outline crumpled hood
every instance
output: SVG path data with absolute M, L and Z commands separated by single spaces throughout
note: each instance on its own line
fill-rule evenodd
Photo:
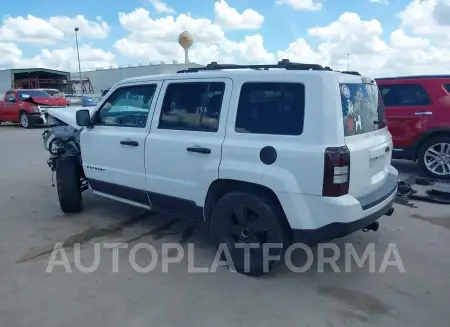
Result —
M 82 127 L 76 124 L 76 112 L 79 110 L 89 110 L 91 117 L 95 111 L 95 107 L 93 107 L 69 106 L 71 107 L 55 108 L 50 108 L 45 111 L 48 115 L 56 118 L 62 121 L 72 127 L 78 130 L 82 128 Z
M 43 97 L 30 96 L 30 97 L 24 100 L 24 101 L 29 102 L 40 105 L 51 106 L 55 106 L 66 105 L 64 101 L 62 101 L 59 99 Z

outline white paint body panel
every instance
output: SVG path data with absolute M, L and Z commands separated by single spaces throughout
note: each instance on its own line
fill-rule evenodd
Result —
M 209 82 L 222 82 L 226 84 L 222 105 L 222 111 L 217 132 L 203 132 L 178 130 L 158 129 L 161 108 L 164 96 L 160 96 L 153 116 L 152 127 L 145 146 L 145 161 L 147 190 L 153 192 L 195 202 L 198 206 L 203 207 L 209 186 L 213 181 L 219 178 L 219 166 L 222 156 L 222 144 L 225 138 L 226 120 L 221 118 L 226 116 L 230 100 L 233 80 L 225 78 L 211 78 Z M 188 152 L 187 147 L 202 147 L 211 149 L 211 154 L 206 154 Z M 172 80 L 166 80 L 161 91 L 163 95 L 166 88 Z M 184 79 L 183 82 L 199 81 L 194 79 Z
M 128 79 L 118 83 L 110 90 L 109 94 L 119 87 L 152 83 L 158 83 L 158 89 L 152 101 L 146 128 L 96 126 L 91 130 L 83 130 L 81 134 L 81 151 L 86 174 L 91 178 L 192 201 L 199 206 L 204 206 L 208 188 L 215 179 L 229 179 L 254 183 L 268 187 L 275 192 L 283 208 L 291 227 L 297 229 L 315 229 L 334 222 L 349 222 L 361 219 L 380 209 L 392 200 L 393 195 L 371 209 L 363 211 L 357 198 L 369 193 L 382 185 L 389 173 L 399 175 L 390 164 L 392 137 L 386 128 L 375 132 L 349 137 L 344 137 L 343 118 L 340 96 L 339 83 L 361 83 L 361 77 L 325 71 L 273 71 L 218 71 L 152 76 Z M 248 82 L 278 82 L 302 82 L 305 87 L 305 112 L 303 133 L 299 136 L 286 136 L 235 133 L 236 113 L 242 84 Z M 185 82 L 194 80 L 207 82 L 224 81 L 226 85 L 218 131 L 214 133 L 171 130 L 161 130 L 157 128 L 166 86 L 171 81 Z M 350 183 L 349 194 L 338 198 L 327 198 L 322 196 L 324 161 L 324 152 L 327 147 L 338 147 L 346 145 L 349 149 L 351 158 Z M 264 165 L 259 158 L 259 150 L 265 146 L 273 146 L 277 151 L 277 161 L 271 165 Z M 75 112 L 50 110 L 49 113 L 75 127 Z M 196 145 L 211 148 L 211 155 L 187 152 L 187 147 Z M 144 145 L 135 148 L 123 147 L 118 142 L 127 138 L 137 140 Z M 90 170 L 87 166 L 101 167 L 104 171 Z M 389 153 L 384 153 L 386 145 L 390 147 Z
M 76 113 L 78 110 L 85 109 L 89 110 L 91 115 L 95 112 L 96 108 L 97 107 L 88 107 L 68 106 L 70 107 L 50 108 L 45 110 L 48 114 L 64 122 L 70 126 L 76 129 L 81 129 L 81 127 L 80 126 L 76 124 Z

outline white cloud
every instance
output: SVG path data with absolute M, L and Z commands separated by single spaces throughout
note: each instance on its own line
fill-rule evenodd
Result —
M 193 35 L 194 43 L 190 51 L 190 60 L 200 63 L 207 63 L 212 61 L 231 62 L 237 59 L 243 62 L 270 62 L 274 60 L 274 55 L 269 53 L 264 49 L 262 36 L 258 35 L 246 36 L 243 41 L 238 42 L 229 40 L 220 26 L 205 18 L 194 18 L 186 14 L 181 14 L 175 18 L 171 16 L 163 18 L 152 19 L 149 12 L 142 7 L 131 12 L 119 14 L 119 21 L 123 28 L 129 32 L 128 36 L 117 41 L 114 46 L 117 51 L 123 55 L 140 61 L 177 60 L 184 60 L 183 49 L 177 44 L 177 36 L 184 31 L 188 31 Z
M 286 5 L 296 10 L 308 10 L 312 11 L 321 10 L 323 6 L 323 4 L 321 0 L 277 0 L 277 4 L 282 5 Z
M 171 14 L 175 13 L 175 11 L 174 9 L 169 7 L 167 4 L 162 1 L 158 0 L 149 0 L 149 1 L 153 6 L 155 10 L 159 13 L 164 14 Z
M 3 24 L 0 28 L 0 41 L 9 41 L 29 43 L 51 44 L 64 38 L 64 33 L 45 20 L 31 15 L 29 15 L 25 18 L 21 16 L 14 18 L 10 17 L 3 19 Z
M 66 48 L 50 50 L 46 49 L 41 50 L 41 53 L 31 59 L 32 62 L 40 67 L 50 67 L 54 69 L 73 72 L 78 70 L 77 52 L 75 48 L 67 47 Z M 112 52 L 94 48 L 88 45 L 83 45 L 79 48 L 81 68 L 83 70 L 92 70 L 96 68 L 102 67 L 106 68 L 110 66 L 116 67 L 115 56 Z
M 357 13 L 344 12 L 337 20 L 326 25 L 313 27 L 308 30 L 308 38 L 293 40 L 286 48 L 273 52 L 267 51 L 264 45 L 263 37 L 259 34 L 249 35 L 238 41 L 229 40 L 223 28 L 224 24 L 217 19 L 217 8 L 224 4 L 225 11 L 230 10 L 228 27 L 238 20 L 232 17 L 243 17 L 234 8 L 230 8 L 225 2 L 216 2 L 216 22 L 203 18 L 197 19 L 183 13 L 177 17 L 151 18 L 149 12 L 141 8 L 129 13 L 119 14 L 119 22 L 129 33 L 126 37 L 116 42 L 115 49 L 132 60 L 183 60 L 183 51 L 176 41 L 179 33 L 187 29 L 193 36 L 194 44 L 190 51 L 190 60 L 203 64 L 213 61 L 233 63 L 267 63 L 286 58 L 292 61 L 329 65 L 337 69 L 345 69 L 350 58 L 350 68 L 372 76 L 418 73 L 439 73 L 449 68 L 450 57 L 441 37 L 441 43 L 435 43 L 435 37 L 449 27 L 437 25 L 432 15 L 437 0 L 422 1 L 414 0 L 399 14 L 400 25 L 385 41 L 381 24 L 377 19 L 362 20 Z M 312 39 L 316 42 L 308 43 L 307 39 Z
M 450 70 L 450 26 L 446 20 L 446 15 L 438 16 L 437 11 L 444 13 L 450 0 L 412 0 L 397 16 L 399 25 L 393 31 L 388 33 L 377 19 L 364 20 L 357 13 L 345 12 L 335 21 L 322 25 L 309 28 L 306 36 L 292 41 L 281 49 L 267 51 L 262 34 L 254 33 L 235 40 L 229 39 L 226 31 L 230 29 L 257 27 L 258 25 L 249 13 L 251 9 L 239 12 L 224 1 L 218 0 L 215 6 L 215 20 L 204 18 L 195 18 L 189 14 L 180 14 L 175 16 L 153 17 L 147 9 L 139 8 L 127 13 L 119 13 L 119 23 L 127 34 L 113 44 L 115 51 L 128 59 L 129 63 L 136 62 L 183 60 L 183 51 L 177 42 L 178 33 L 189 31 L 195 40 L 190 52 L 190 60 L 202 64 L 214 61 L 225 63 L 272 63 L 285 58 L 292 61 L 328 65 L 336 69 L 345 69 L 350 58 L 350 69 L 372 76 L 406 74 L 440 73 Z M 23 55 L 20 48 L 12 42 L 11 30 L 17 33 L 18 27 L 8 21 L 0 31 L 3 36 L 0 45 L 0 66 L 7 67 L 46 65 L 50 68 L 58 67 L 76 71 L 76 56 L 73 48 L 41 50 L 40 54 L 31 58 Z M 89 69 L 114 65 L 115 58 L 113 53 L 85 45 L 82 49 L 82 69 Z M 68 33 L 70 27 L 56 26 L 49 20 L 40 20 L 34 17 L 41 24 L 35 30 L 24 29 L 21 37 L 41 43 L 52 35 Z M 101 34 L 100 30 L 91 27 L 91 37 Z M 95 21 L 101 26 L 102 19 Z M 30 22 L 29 16 L 24 23 Z M 90 25 L 84 25 L 88 30 Z M 72 22 L 65 24 L 71 26 Z
M 22 51 L 18 48 L 16 44 L 11 42 L 0 42 L 0 69 L 4 68 L 21 66 L 23 63 L 21 59 L 22 55 Z
M 247 9 L 240 13 L 235 9 L 229 6 L 225 0 L 220 0 L 214 3 L 215 21 L 217 24 L 225 29 L 231 30 L 234 29 L 246 29 L 255 30 L 260 28 L 264 20 L 264 17 L 253 9 Z
M 130 34 L 125 38 L 116 41 L 114 46 L 117 51 L 124 55 L 129 57 L 147 61 L 154 60 L 180 60 L 184 57 L 182 49 L 177 43 L 178 35 L 182 32 L 188 30 L 194 37 L 194 41 L 193 52 L 199 44 L 204 49 L 207 47 L 213 47 L 227 40 L 222 29 L 218 26 L 212 23 L 209 19 L 203 18 L 195 19 L 186 14 L 182 14 L 175 18 L 171 16 L 162 18 L 152 19 L 149 12 L 141 7 L 132 12 L 119 14 L 119 21 L 122 26 Z
M 97 21 L 88 21 L 82 14 L 72 18 L 64 16 L 51 17 L 48 19 L 44 19 L 29 15 L 25 17 L 20 16 L 16 17 L 8 17 L 3 19 L 3 23 L 0 27 L 0 42 L 10 41 L 12 42 L 50 45 L 62 40 L 69 36 L 72 36 L 74 32 L 74 27 L 80 27 L 79 33 L 80 37 L 103 39 L 108 36 L 109 26 L 101 17 L 97 17 Z
M 417 0 L 412 0 L 410 4 L 398 15 L 401 21 L 401 28 L 412 33 L 429 39 L 433 45 L 443 47 L 450 47 L 450 17 L 442 16 L 450 11 L 450 0 L 429 0 L 425 1 Z
M 22 52 L 15 43 L 0 43 L 0 69 L 31 67 L 37 67 L 48 68 L 72 72 L 78 70 L 77 52 L 75 48 L 69 47 L 49 50 L 44 48 L 36 55 L 32 57 L 25 57 Z M 107 67 L 111 66 L 116 67 L 115 56 L 112 52 L 94 48 L 88 45 L 82 45 L 79 49 L 81 66 L 82 70 L 92 70 L 99 67 Z
M 445 0 L 439 1 L 433 9 L 433 17 L 437 23 L 438 24 L 442 26 L 450 26 L 450 0 Z
M 82 38 L 103 39 L 107 37 L 109 30 L 109 26 L 100 16 L 96 18 L 98 21 L 89 21 L 82 15 L 78 15 L 72 18 L 65 16 L 58 16 L 49 18 L 49 23 L 53 26 L 61 31 L 67 35 L 74 33 L 74 28 L 78 26 L 79 30 L 78 35 Z
M 389 4 L 389 0 L 369 0 L 369 2 L 383 4 Z

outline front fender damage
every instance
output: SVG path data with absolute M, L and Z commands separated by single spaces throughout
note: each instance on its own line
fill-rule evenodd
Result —
M 80 180 L 80 190 L 82 191 L 88 188 L 87 182 L 85 176 L 82 166 L 82 161 L 80 145 L 80 137 L 81 129 L 75 128 L 58 119 L 47 113 L 46 116 L 48 124 L 48 128 L 42 133 L 44 147 L 50 154 L 50 158 L 46 161 L 52 172 L 56 172 L 56 163 L 58 159 L 70 157 L 79 164 L 78 164 Z M 51 186 L 54 186 L 53 181 Z

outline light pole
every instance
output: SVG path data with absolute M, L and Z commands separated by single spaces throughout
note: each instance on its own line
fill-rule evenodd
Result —
M 83 92 L 82 77 L 81 72 L 80 57 L 79 53 L 78 38 L 77 32 L 79 31 L 79 28 L 77 27 L 74 28 L 75 33 L 76 43 L 77 50 L 78 64 L 79 75 L 80 83 L 81 94 L 83 97 Z
M 347 53 L 347 71 L 349 71 L 350 62 L 350 58 L 351 54 L 349 53 Z

